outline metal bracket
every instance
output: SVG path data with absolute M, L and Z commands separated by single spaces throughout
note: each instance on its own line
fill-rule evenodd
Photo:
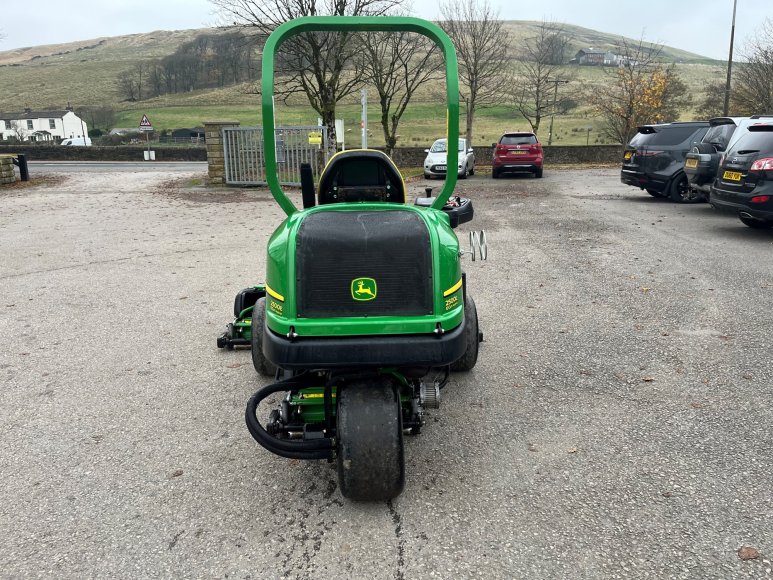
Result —
M 482 261 L 486 261 L 488 253 L 487 244 L 487 239 L 485 230 L 481 230 L 480 232 L 470 231 L 469 235 L 470 243 L 470 251 L 460 251 L 458 255 L 463 256 L 468 253 L 471 257 L 472 261 L 476 261 L 476 254 L 479 255 Z

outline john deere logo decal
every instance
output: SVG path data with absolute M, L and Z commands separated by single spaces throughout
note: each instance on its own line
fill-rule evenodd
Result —
M 369 301 L 375 299 L 377 294 L 377 285 L 375 279 L 364 277 L 353 279 L 351 285 L 351 293 L 354 300 L 361 301 Z

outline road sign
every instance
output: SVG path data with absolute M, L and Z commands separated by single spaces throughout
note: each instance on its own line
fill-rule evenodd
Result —
M 151 123 L 147 116 L 148 115 L 143 114 L 139 127 L 140 131 L 153 131 L 153 128 Z
M 322 133 L 320 132 L 309 132 L 308 135 L 308 141 L 310 145 L 321 145 L 322 143 Z

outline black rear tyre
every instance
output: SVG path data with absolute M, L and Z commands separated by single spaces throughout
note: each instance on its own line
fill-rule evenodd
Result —
M 265 324 L 265 297 L 261 297 L 255 304 L 252 314 L 251 333 L 251 351 L 253 364 L 255 369 L 260 375 L 273 378 L 276 374 L 277 367 L 267 359 L 263 353 L 262 347 L 263 339 L 263 331 Z
M 476 307 L 472 296 L 466 296 L 464 309 L 465 325 L 466 350 L 463 356 L 455 362 L 451 364 L 451 370 L 464 372 L 472 369 L 476 364 L 478 356 L 480 338 L 478 320 Z
M 401 407 L 398 387 L 392 379 L 386 376 L 349 382 L 337 390 L 337 462 L 339 485 L 343 496 L 355 501 L 386 501 L 400 494 L 404 488 L 405 476 Z
M 703 200 L 703 196 L 689 187 L 689 183 L 686 175 L 682 174 L 675 178 L 670 187 L 669 196 L 672 201 L 679 203 L 695 203 Z
M 534 174 L 535 178 L 542 178 L 543 176 L 543 168 L 540 167 L 539 169 L 535 170 Z

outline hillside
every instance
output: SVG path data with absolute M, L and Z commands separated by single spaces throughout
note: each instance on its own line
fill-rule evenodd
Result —
M 183 43 L 191 40 L 205 30 L 194 30 L 160 31 L 142 34 L 102 38 L 66 44 L 39 46 L 0 52 L 0 110 L 19 110 L 27 106 L 34 108 L 61 107 L 69 101 L 76 106 L 110 105 L 117 106 L 116 79 L 117 74 L 132 67 L 136 62 L 170 55 Z
M 215 29 L 191 29 L 99 38 L 72 43 L 31 47 L 0 52 L 0 111 L 10 111 L 25 108 L 60 108 L 69 102 L 75 107 L 110 106 L 118 110 L 115 126 L 135 126 L 142 113 L 148 113 L 158 130 L 200 125 L 205 118 L 236 118 L 246 124 L 256 124 L 258 120 L 258 98 L 244 85 L 166 95 L 138 102 L 120 101 L 117 87 L 117 74 L 132 68 L 137 62 L 169 56 L 181 45 L 204 33 L 211 33 Z M 444 112 L 433 91 L 427 89 L 409 109 L 401 126 L 402 142 L 408 144 L 423 143 L 429 134 L 440 134 L 443 129 Z M 679 72 L 698 100 L 702 97 L 703 87 L 707 80 L 721 78 L 721 64 L 696 54 L 663 46 L 663 60 L 678 63 Z M 527 128 L 526 124 L 505 107 L 480 110 L 476 124 L 475 142 L 488 143 L 504 124 L 510 128 Z M 573 115 L 555 120 L 557 137 L 564 143 L 587 141 L 586 128 L 595 124 L 582 107 Z M 564 24 L 572 39 L 572 51 L 582 48 L 615 49 L 616 35 Z M 316 124 L 316 114 L 301 100 L 278 111 L 279 122 Z M 534 34 L 540 23 L 535 21 L 507 21 L 507 25 L 514 47 Z M 571 67 L 580 85 L 600 85 L 607 81 L 602 69 L 593 67 Z M 343 100 L 339 109 L 349 128 L 358 124 L 357 103 L 360 98 L 356 95 Z M 378 111 L 372 105 L 370 115 L 374 141 L 377 145 L 381 139 L 376 122 Z

